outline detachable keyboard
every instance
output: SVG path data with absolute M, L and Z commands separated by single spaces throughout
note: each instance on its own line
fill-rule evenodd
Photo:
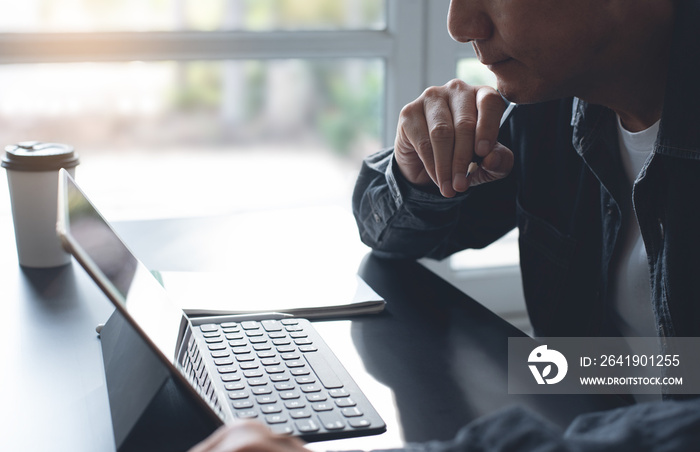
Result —
M 385 431 L 385 424 L 343 366 L 307 320 L 291 318 L 290 319 L 215 323 L 208 323 L 192 327 L 191 333 L 185 337 L 187 347 L 180 360 L 183 369 L 192 381 L 196 382 L 201 392 L 219 412 L 240 419 L 255 419 L 264 423 L 276 433 L 300 436 L 305 442 L 375 434 Z

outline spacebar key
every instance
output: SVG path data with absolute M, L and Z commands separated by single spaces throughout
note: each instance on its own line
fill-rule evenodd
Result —
M 306 359 L 314 371 L 324 387 L 327 389 L 342 388 L 343 384 L 334 371 L 322 355 L 322 354 L 315 352 L 303 354 Z

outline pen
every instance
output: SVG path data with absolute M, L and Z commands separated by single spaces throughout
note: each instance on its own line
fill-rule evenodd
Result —
M 477 170 L 481 163 L 484 158 L 474 154 L 473 158 L 467 169 L 466 177 L 473 173 Z M 509 103 L 504 112 L 500 121 L 499 129 L 507 119 L 514 108 L 516 104 L 514 103 Z

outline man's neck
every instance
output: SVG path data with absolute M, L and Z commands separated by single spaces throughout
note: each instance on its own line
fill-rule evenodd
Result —
M 590 85 L 587 93 L 579 96 L 588 102 L 607 106 L 618 114 L 625 129 L 634 132 L 645 130 L 660 119 L 663 107 L 667 72 L 673 26 L 673 13 L 672 8 L 662 16 L 657 16 L 653 24 L 649 23 L 646 31 L 648 38 L 631 39 L 628 49 L 621 48 L 613 70 L 609 69 Z

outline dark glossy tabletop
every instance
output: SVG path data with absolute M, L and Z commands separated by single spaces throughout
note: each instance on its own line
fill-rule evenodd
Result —
M 312 444 L 314 450 L 394 447 L 406 442 L 451 438 L 461 426 L 478 417 L 512 405 L 524 405 L 563 427 L 580 413 L 617 406 L 618 399 L 597 397 L 508 395 L 507 387 L 507 338 L 524 334 L 414 261 L 394 261 L 377 258 L 359 244 L 349 213 L 337 214 L 311 209 L 247 214 L 220 217 L 126 222 L 115 225 L 119 233 L 151 269 L 183 271 L 225 270 L 235 247 L 243 259 L 246 255 L 234 245 L 243 239 L 274 256 L 306 247 L 311 250 L 335 245 L 335 252 L 317 255 L 319 259 L 336 259 L 350 265 L 387 301 L 385 312 L 376 315 L 316 322 L 317 328 L 387 422 L 387 433 L 374 437 Z M 77 264 L 53 270 L 24 270 L 17 266 L 10 219 L 5 218 L 0 226 L 4 324 L 0 334 L 0 358 L 4 364 L 0 377 L 0 417 L 3 421 L 0 450 L 110 451 L 114 449 L 99 341 L 93 329 L 112 313 L 111 305 Z M 248 219 L 253 216 L 276 232 L 274 236 Z M 274 282 L 274 273 L 265 277 Z

